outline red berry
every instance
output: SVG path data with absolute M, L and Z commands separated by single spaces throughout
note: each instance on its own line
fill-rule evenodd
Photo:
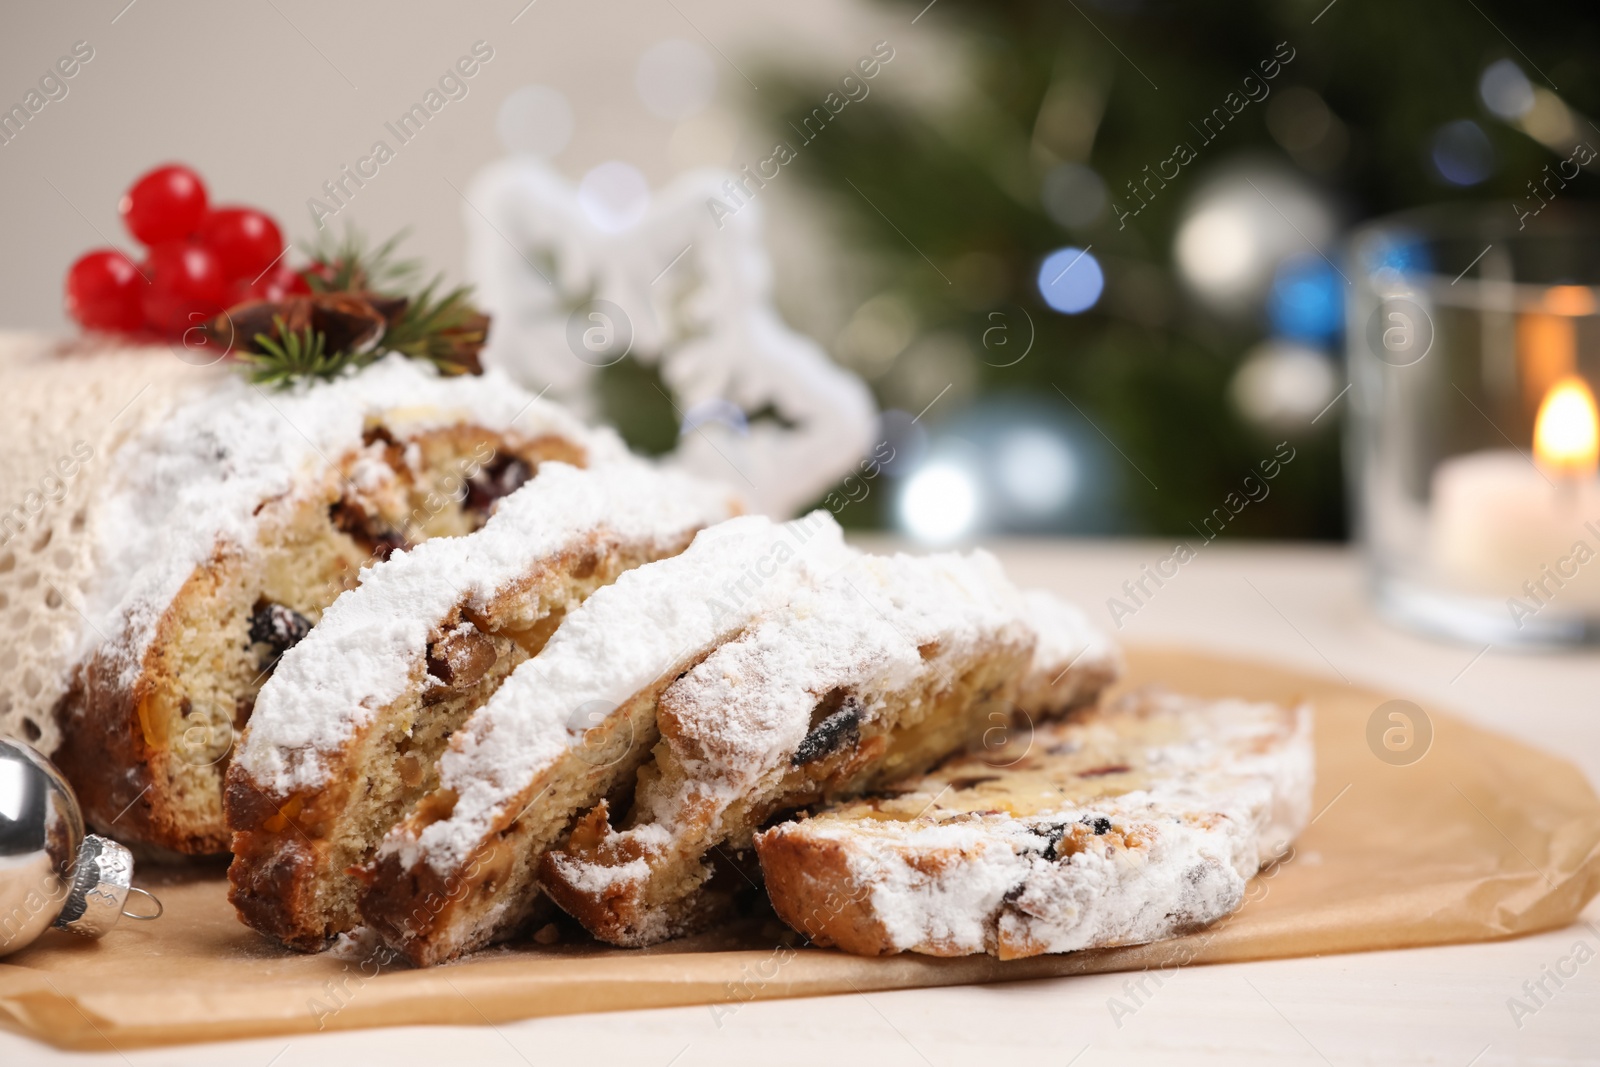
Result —
M 201 221 L 198 239 L 217 254 L 225 274 L 231 279 L 253 280 L 277 260 L 284 248 L 281 232 L 275 222 L 262 212 L 247 207 L 225 207 L 210 210 Z
M 66 305 L 68 313 L 85 328 L 123 332 L 137 332 L 143 325 L 142 298 L 146 285 L 136 266 L 122 253 L 113 249 L 98 249 L 85 254 L 72 264 L 66 279 Z
M 180 337 L 189 329 L 200 325 L 214 317 L 224 309 L 229 295 L 227 280 L 215 253 L 205 246 L 185 241 L 175 241 L 152 248 L 145 270 L 152 283 L 145 289 L 142 306 L 145 322 L 153 329 L 170 338 Z
M 207 198 L 205 187 L 196 172 L 180 165 L 166 165 L 152 170 L 138 179 L 119 202 L 119 209 L 130 232 L 144 244 L 153 248 L 157 244 L 190 236 L 197 230 L 206 212 Z
M 292 294 L 308 294 L 312 290 L 301 272 L 291 268 L 283 263 L 279 263 L 263 274 L 252 284 L 250 279 L 242 278 L 235 281 L 231 287 L 235 304 L 250 300 L 267 300 L 277 302 Z

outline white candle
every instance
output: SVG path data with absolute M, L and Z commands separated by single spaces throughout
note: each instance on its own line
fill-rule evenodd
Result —
M 1474 453 L 1447 460 L 1436 469 L 1433 481 L 1431 556 L 1442 580 L 1463 592 L 1494 597 L 1517 597 L 1537 606 L 1530 594 L 1560 610 L 1600 608 L 1600 480 L 1591 477 L 1579 480 L 1543 472 L 1519 452 L 1507 450 Z
M 1533 459 L 1511 450 L 1482 451 L 1446 460 L 1435 470 L 1432 486 L 1431 561 L 1444 582 L 1466 593 L 1520 600 L 1512 612 L 1532 612 L 1553 604 L 1558 612 L 1600 610 L 1600 417 L 1592 394 L 1581 378 L 1567 377 L 1552 386 L 1541 404 L 1535 426 Z

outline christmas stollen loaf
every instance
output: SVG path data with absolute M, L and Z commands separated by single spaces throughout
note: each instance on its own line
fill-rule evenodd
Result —
M 280 392 L 266 392 L 225 371 L 197 374 L 163 349 L 158 356 L 107 355 L 100 359 L 124 361 L 131 379 L 164 363 L 183 367 L 181 391 L 162 377 L 128 409 L 160 412 L 95 457 L 96 494 L 68 522 L 82 537 L 59 548 L 77 550 L 83 575 L 69 607 L 80 623 L 52 647 L 54 711 L 61 735 L 52 757 L 72 782 L 91 822 L 125 841 L 190 853 L 225 852 L 229 843 L 220 787 L 235 740 L 278 657 L 304 634 L 368 563 L 434 536 L 468 533 L 483 523 L 495 502 L 550 458 L 578 464 L 633 462 L 613 433 L 597 432 L 497 375 L 442 378 L 431 366 L 394 355 L 353 374 Z
M 729 892 L 717 888 L 715 866 L 750 848 L 752 835 L 772 817 L 917 773 L 1013 724 L 1019 693 L 1031 697 L 1033 715 L 1092 699 L 1117 670 L 1113 652 L 1071 609 L 1046 596 L 1022 599 L 987 552 L 967 555 L 860 557 L 819 587 L 797 590 L 790 601 L 711 654 L 662 693 L 657 714 L 662 740 L 640 773 L 633 809 L 615 831 L 604 802 L 580 819 L 566 845 L 544 855 L 540 881 L 553 900 L 602 940 L 621 945 L 646 945 L 691 932 L 728 910 Z
M 780 917 L 813 941 L 869 956 L 908 951 L 945 957 L 988 952 L 1006 959 L 1087 948 L 1144 943 L 1188 932 L 1236 910 L 1256 869 L 1280 855 L 1309 818 L 1313 772 L 1310 709 L 1230 700 L 1212 701 L 1148 691 L 1015 737 L 1003 749 L 951 761 L 930 774 L 755 835 L 755 843 L 769 896 Z
M 550 461 L 527 484 L 505 499 L 483 528 L 469 536 L 431 541 L 370 568 L 359 587 L 340 597 L 306 638 L 287 652 L 260 694 L 250 726 L 227 775 L 226 810 L 232 830 L 231 899 L 245 922 L 298 949 L 313 950 L 357 924 L 356 901 L 362 884 L 349 872 L 369 859 L 383 832 L 438 786 L 438 760 L 452 732 L 485 703 L 518 666 L 539 652 L 567 614 L 626 570 L 680 552 L 699 530 L 729 516 L 735 505 L 728 491 L 640 463 L 604 465 L 587 471 Z
M 542 853 L 562 840 L 576 815 L 626 791 L 657 741 L 657 706 L 663 690 L 716 649 L 803 588 L 815 586 L 854 557 L 832 517 L 819 511 L 782 525 L 754 516 L 734 519 L 701 532 L 682 554 L 631 570 L 568 614 L 542 651 L 517 669 L 452 738 L 438 765 L 438 786 L 386 835 L 361 877 L 368 882 L 359 909 L 370 931 L 418 965 L 433 964 L 513 935 L 526 924 L 540 898 L 536 877 Z

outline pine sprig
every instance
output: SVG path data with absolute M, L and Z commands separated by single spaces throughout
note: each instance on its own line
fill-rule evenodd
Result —
M 378 346 L 380 350 L 397 352 L 414 359 L 423 359 L 433 363 L 445 374 L 461 374 L 470 369 L 458 360 L 461 344 L 481 344 L 484 338 L 483 315 L 467 301 L 471 287 L 458 287 L 439 297 L 434 296 L 442 281 L 442 275 L 434 278 L 422 291 L 412 298 L 398 318 L 390 324 Z
M 481 372 L 477 357 L 487 335 L 488 318 L 469 301 L 471 288 L 462 286 L 440 294 L 444 276 L 436 276 L 417 292 L 409 293 L 419 269 L 418 261 L 397 259 L 394 251 L 407 234 L 403 232 L 373 248 L 354 229 L 339 237 L 326 236 L 308 251 L 315 265 L 302 274 L 314 292 L 311 297 L 290 297 L 280 308 L 294 301 L 311 301 L 312 324 L 290 331 L 281 315 L 272 315 L 277 337 L 259 332 L 239 357 L 249 365 L 250 381 L 284 388 L 306 379 L 326 380 L 366 366 L 391 353 L 431 363 L 445 376 Z M 385 321 L 376 343 L 360 352 L 329 351 L 329 336 L 340 346 L 351 331 L 330 325 L 325 316 L 351 315 L 353 309 Z
M 261 352 L 240 352 L 240 359 L 250 364 L 249 378 L 254 384 L 284 387 L 302 379 L 331 380 L 358 362 L 361 357 L 348 353 L 329 353 L 325 351 L 325 336 L 309 326 L 298 332 L 290 330 L 280 315 L 273 319 L 278 335 L 277 339 L 260 332 L 253 338 Z
M 370 249 L 364 235 L 352 228 L 341 237 L 326 234 L 306 250 L 311 259 L 324 269 L 306 272 L 307 281 L 315 292 L 387 291 L 410 283 L 420 271 L 420 260 L 394 258 L 397 247 L 410 233 L 404 229 L 376 247 Z

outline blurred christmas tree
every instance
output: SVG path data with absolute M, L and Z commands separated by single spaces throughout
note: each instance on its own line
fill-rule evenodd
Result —
M 1350 222 L 1425 203 L 1468 198 L 1513 210 L 1563 139 L 1600 141 L 1583 116 L 1598 106 L 1594 8 L 1435 0 L 1390 4 L 1228 0 L 1202 5 L 1133 0 L 889 1 L 915 34 L 944 33 L 965 55 L 946 100 L 889 89 L 911 58 L 883 65 L 868 97 L 843 107 L 839 80 L 803 82 L 771 72 L 760 80 L 770 128 L 795 149 L 784 167 L 832 204 L 848 254 L 867 265 L 861 305 L 832 346 L 836 357 L 871 378 L 882 405 L 914 415 L 938 399 L 916 428 L 898 414 L 888 423 L 909 472 L 918 462 L 920 428 L 931 427 L 932 455 L 979 473 L 974 512 L 992 529 L 1189 535 L 1286 439 L 1296 458 L 1271 484 L 1271 502 L 1241 509 L 1227 535 L 1338 538 L 1346 532 L 1338 433 L 1343 407 L 1341 234 Z M 849 525 L 890 524 L 895 491 L 874 491 L 840 511 Z M 925 493 L 947 514 L 958 481 L 933 479 Z M 1593 197 L 1593 177 L 1579 177 L 1562 197 Z

